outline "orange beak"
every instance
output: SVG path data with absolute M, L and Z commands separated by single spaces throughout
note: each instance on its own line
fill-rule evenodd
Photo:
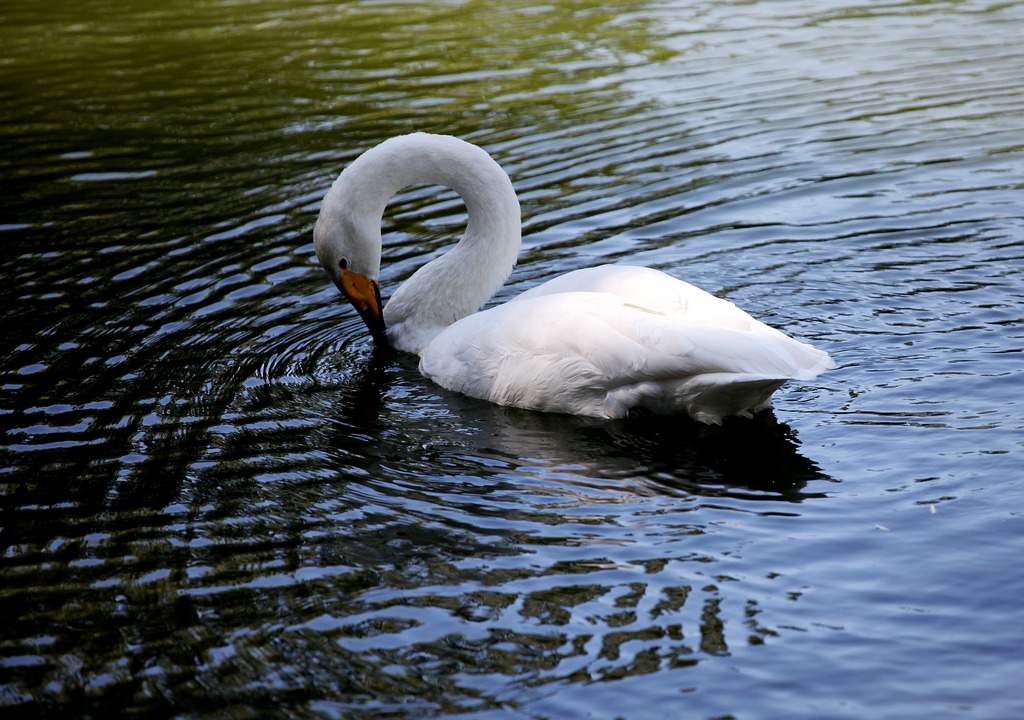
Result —
M 361 274 L 342 268 L 338 287 L 348 300 L 355 308 L 367 326 L 376 344 L 387 345 L 386 329 L 383 317 L 383 309 L 380 294 L 379 283 Z

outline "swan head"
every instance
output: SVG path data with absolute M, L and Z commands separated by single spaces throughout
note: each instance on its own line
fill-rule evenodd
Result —
M 317 258 L 335 285 L 355 308 L 369 330 L 376 344 L 387 345 L 387 339 L 379 283 L 381 244 L 379 221 L 374 225 L 356 222 L 352 214 L 345 211 L 347 197 L 336 182 L 325 198 L 314 231 L 314 244 Z

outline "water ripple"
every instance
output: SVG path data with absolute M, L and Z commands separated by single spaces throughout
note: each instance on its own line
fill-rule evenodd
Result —
M 123 7 L 98 1 L 17 6 L 4 11 L 2 193 L 4 333 L 0 333 L 0 533 L 3 615 L 13 619 L 0 639 L 0 706 L 99 713 L 216 714 L 273 703 L 287 712 L 357 717 L 467 713 L 482 717 L 562 717 L 588 710 L 635 716 L 634 696 L 669 710 L 684 696 L 692 715 L 944 714 L 967 707 L 1010 718 L 1014 639 L 1004 631 L 1021 589 L 1012 571 L 1020 550 L 1018 463 L 1021 441 L 1022 173 L 1019 6 L 1011 3 L 561 3 L 552 5 L 280 2 Z M 418 375 L 415 359 L 375 351 L 361 322 L 316 265 L 310 232 L 321 198 L 340 168 L 383 137 L 413 130 L 449 131 L 485 146 L 508 171 L 523 202 L 524 246 L 520 263 L 495 303 L 564 271 L 604 262 L 644 263 L 696 283 L 834 354 L 841 367 L 812 383 L 787 385 L 774 416 L 720 429 L 599 423 L 494 407 L 438 389 Z M 413 187 L 395 197 L 385 218 L 384 294 L 450 245 L 466 223 L 454 193 Z M 975 678 L 933 662 L 953 651 L 969 658 Z

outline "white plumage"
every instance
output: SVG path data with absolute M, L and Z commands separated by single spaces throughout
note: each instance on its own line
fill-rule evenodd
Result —
M 772 393 L 790 379 L 809 380 L 835 365 L 828 355 L 758 321 L 731 303 L 649 267 L 605 266 L 574 271 L 540 285 L 499 306 L 477 312 L 511 272 L 520 244 L 519 205 L 509 178 L 483 150 L 452 137 L 416 134 L 390 139 L 361 156 L 341 174 L 325 198 L 314 233 L 318 258 L 370 327 L 377 341 L 386 340 L 399 349 L 420 354 L 420 372 L 444 387 L 503 405 L 603 418 L 622 417 L 635 408 L 662 415 L 686 414 L 703 423 L 720 423 L 724 417 L 749 414 L 768 405 Z M 456 190 L 466 203 L 470 218 L 464 238 L 451 251 L 417 271 L 394 295 L 381 312 L 377 280 L 381 253 L 380 220 L 388 199 L 403 186 L 416 183 L 443 184 Z

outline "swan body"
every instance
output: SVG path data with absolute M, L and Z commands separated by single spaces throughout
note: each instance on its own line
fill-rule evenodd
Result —
M 506 406 L 613 419 L 639 408 L 658 415 L 685 414 L 701 422 L 717 424 L 730 415 L 744 416 L 770 405 L 770 395 L 790 379 L 808 380 L 835 366 L 829 355 L 760 322 L 731 303 L 659 271 L 641 267 L 607 265 L 570 272 L 523 293 L 504 304 L 479 312 L 514 267 L 520 244 L 520 207 L 509 178 L 484 150 L 452 137 L 418 133 L 390 139 L 363 154 L 341 173 L 324 200 L 314 232 L 317 258 L 366 322 L 375 340 L 420 355 L 420 372 L 444 387 Z M 420 183 L 441 184 L 456 190 L 466 204 L 469 219 L 464 236 L 452 250 L 420 268 L 398 289 L 382 309 L 378 281 L 381 252 L 380 222 L 388 199 L 404 186 Z

